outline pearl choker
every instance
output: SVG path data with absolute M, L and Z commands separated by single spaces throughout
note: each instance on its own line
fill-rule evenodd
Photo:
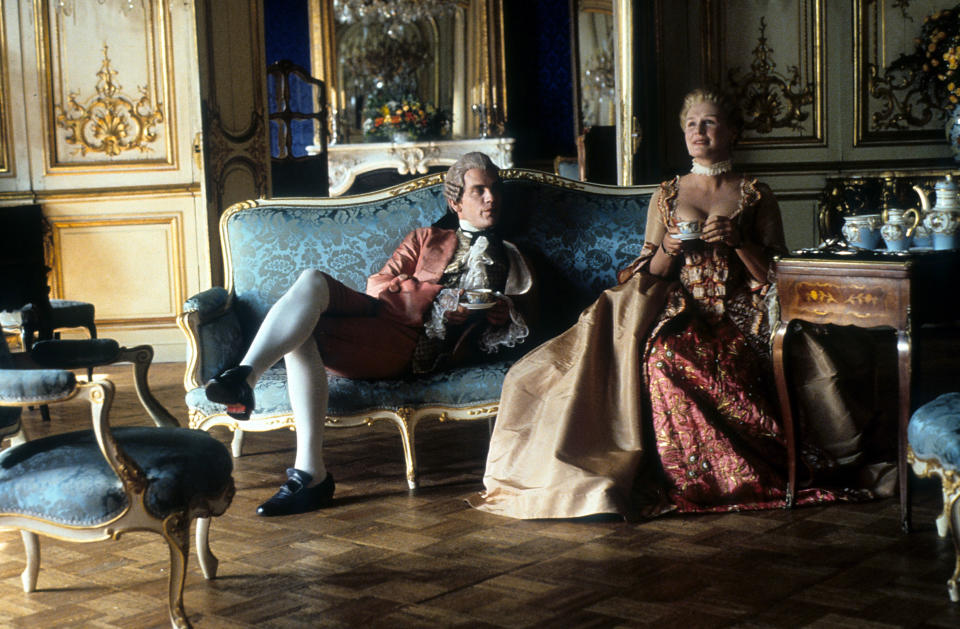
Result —
M 691 173 L 700 175 L 715 176 L 728 172 L 732 170 L 732 160 L 727 160 L 715 163 L 709 166 L 700 164 L 694 159 L 692 163 Z

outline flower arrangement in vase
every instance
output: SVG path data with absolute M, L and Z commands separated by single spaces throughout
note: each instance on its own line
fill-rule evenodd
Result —
M 946 136 L 954 155 L 954 160 L 960 161 L 960 3 L 952 8 L 938 11 L 925 17 L 920 34 L 915 40 L 917 48 L 912 58 L 919 66 L 919 82 L 922 89 L 931 95 L 934 103 L 942 107 L 946 113 Z
M 448 114 L 429 103 L 424 103 L 413 97 L 405 97 L 398 99 L 382 99 L 371 102 L 365 110 L 362 129 L 366 141 L 385 141 L 402 142 L 420 139 L 437 139 L 449 135 L 450 118 Z

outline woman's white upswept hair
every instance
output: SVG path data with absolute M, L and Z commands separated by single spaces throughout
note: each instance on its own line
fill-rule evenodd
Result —
M 465 154 L 449 168 L 444 178 L 444 196 L 451 203 L 461 201 L 464 184 L 464 178 L 467 171 L 473 169 L 478 169 L 499 177 L 499 167 L 485 154 L 481 152 L 471 152 Z

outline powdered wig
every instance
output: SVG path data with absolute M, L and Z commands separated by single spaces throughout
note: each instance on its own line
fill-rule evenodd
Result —
M 687 114 L 692 106 L 701 102 L 708 102 L 717 106 L 726 123 L 734 130 L 734 143 L 738 139 L 743 129 L 744 122 L 741 110 L 733 98 L 718 91 L 711 89 L 698 88 L 691 91 L 685 97 L 680 111 L 679 120 L 681 129 L 685 128 Z
M 472 169 L 480 169 L 499 179 L 499 167 L 485 154 L 481 152 L 471 152 L 465 154 L 449 168 L 444 178 L 444 195 L 449 204 L 461 201 L 464 184 L 464 179 L 466 172 Z

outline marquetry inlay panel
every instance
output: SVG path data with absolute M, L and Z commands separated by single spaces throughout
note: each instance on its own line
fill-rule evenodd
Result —
M 943 138 L 945 118 L 940 104 L 933 101 L 930 96 L 919 88 L 919 75 L 908 67 L 896 63 L 901 56 L 913 53 L 925 17 L 942 9 L 948 4 L 938 0 L 915 0 L 895 2 L 880 2 L 876 0 L 854 0 L 854 72 L 856 127 L 855 146 L 912 143 L 925 143 Z
M 715 23 L 708 21 L 704 64 L 716 75 L 715 80 L 735 95 L 744 112 L 746 126 L 740 143 L 744 146 L 802 146 L 825 144 L 825 25 L 823 0 L 803 0 L 788 3 L 763 1 L 727 0 L 716 4 Z
M 857 262 L 818 261 L 786 259 L 777 263 L 778 288 L 783 312 L 790 313 L 790 318 L 841 325 L 856 325 L 862 327 L 890 326 L 904 329 L 910 310 L 910 293 L 904 280 L 910 276 L 910 263 L 880 262 L 867 267 Z
M 70 12 L 59 10 L 57 3 L 49 0 L 35 0 L 38 34 L 38 60 L 45 120 L 45 164 L 48 175 L 96 168 L 99 173 L 111 170 L 176 169 L 177 152 L 176 101 L 173 70 L 170 3 L 160 0 L 137 1 L 126 11 L 118 11 L 116 3 L 85 2 L 76 4 Z

